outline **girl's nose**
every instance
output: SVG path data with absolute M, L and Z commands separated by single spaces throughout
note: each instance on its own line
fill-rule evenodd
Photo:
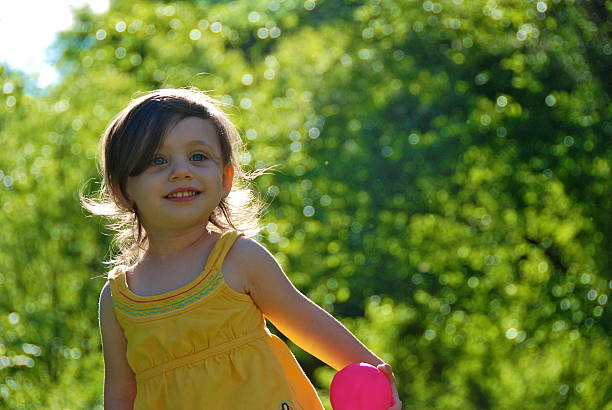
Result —
M 192 175 L 191 176 L 191 171 L 190 171 L 188 162 L 178 160 L 174 162 L 171 175 L 170 174 L 170 179 L 173 180 L 179 178 L 185 178 L 190 179 Z

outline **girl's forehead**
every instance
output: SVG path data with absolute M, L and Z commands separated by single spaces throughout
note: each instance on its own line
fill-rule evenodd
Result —
M 179 121 L 169 129 L 161 143 L 161 147 L 172 147 L 202 145 L 207 146 L 216 151 L 220 145 L 217 131 L 212 121 L 203 119 L 196 117 L 188 117 Z

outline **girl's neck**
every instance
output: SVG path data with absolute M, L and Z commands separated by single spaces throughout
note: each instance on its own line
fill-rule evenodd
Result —
M 166 232 L 162 234 L 157 234 L 153 233 L 148 235 L 149 246 L 143 258 L 143 262 L 161 264 L 171 263 L 186 256 L 192 252 L 197 252 L 212 240 L 213 234 L 205 227 L 199 227 L 190 231 L 184 231 L 179 233 L 173 232 Z

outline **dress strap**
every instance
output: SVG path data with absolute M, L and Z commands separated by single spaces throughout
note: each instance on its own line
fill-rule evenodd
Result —
M 234 230 L 224 232 L 215 245 L 213 249 L 212 253 L 209 257 L 208 271 L 212 270 L 217 271 L 221 269 L 224 260 L 226 255 L 233 244 L 238 237 L 245 234 Z

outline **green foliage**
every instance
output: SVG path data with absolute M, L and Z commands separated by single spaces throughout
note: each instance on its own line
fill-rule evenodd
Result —
M 169 3 L 137 0 L 120 0 L 103 16 L 78 9 L 74 26 L 55 43 L 62 82 L 40 94 L 27 94 L 28 78 L 5 68 L 0 73 L 0 206 L 3 226 L 0 239 L 0 408 L 80 408 L 101 405 L 103 365 L 96 320 L 97 298 L 104 280 L 93 278 L 103 273 L 110 240 L 101 220 L 87 217 L 79 207 L 78 191 L 87 181 L 99 181 L 95 164 L 99 136 L 112 117 L 140 90 L 194 85 L 225 101 L 250 150 L 242 161 L 248 169 L 280 164 L 280 174 L 261 177 L 255 185 L 271 201 L 265 232 L 259 237 L 277 257 L 297 287 L 338 318 L 376 354 L 394 366 L 405 408 L 603 408 L 611 402 L 608 364 L 610 355 L 608 295 L 610 288 L 610 134 L 608 2 L 407 1 L 189 1 Z M 298 358 L 325 398 L 334 370 L 292 345 Z

